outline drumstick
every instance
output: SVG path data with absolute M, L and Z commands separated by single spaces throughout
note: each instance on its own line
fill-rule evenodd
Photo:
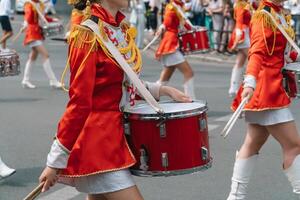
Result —
M 41 182 L 38 186 L 27 195 L 23 200 L 34 200 L 41 192 L 44 185 L 44 182 Z
M 148 45 L 142 50 L 143 52 L 147 50 L 155 41 L 159 38 L 160 34 L 159 35 L 155 35 L 155 37 L 150 41 L 152 42 L 148 43 Z
M 17 34 L 12 40 L 13 43 L 19 38 L 25 29 L 24 26 L 23 28 L 22 26 Z
M 243 110 L 244 106 L 245 106 L 249 99 L 249 96 L 248 96 L 244 98 L 232 116 L 229 120 L 224 128 L 221 133 L 221 137 L 222 135 L 225 139 L 227 137 L 230 131 L 240 115 Z

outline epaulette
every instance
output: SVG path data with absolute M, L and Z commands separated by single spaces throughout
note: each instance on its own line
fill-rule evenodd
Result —
M 264 27 L 267 28 L 272 28 L 270 29 L 274 30 L 276 29 L 276 25 L 272 22 L 271 18 L 265 13 L 261 10 L 264 10 L 271 13 L 272 15 L 272 10 L 269 6 L 263 5 L 263 6 L 259 8 L 255 11 L 253 17 L 252 15 L 251 23 L 259 23 L 263 22 Z
M 91 52 L 92 51 L 96 51 L 98 50 L 98 46 L 96 42 L 96 36 L 94 32 L 88 28 L 84 26 L 80 25 L 74 25 L 71 31 L 69 38 L 69 43 L 72 43 L 73 47 L 78 48 L 85 48 L 89 49 L 92 48 Z
M 248 3 L 243 1 L 237 1 L 235 5 L 235 8 L 245 8 L 247 5 L 248 7 Z
M 170 2 L 168 5 L 167 3 L 166 9 L 171 10 L 175 9 L 174 8 L 174 7 Z

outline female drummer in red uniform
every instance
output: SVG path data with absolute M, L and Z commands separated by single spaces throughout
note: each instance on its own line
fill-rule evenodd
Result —
M 282 0 L 272 0 L 268 1 L 263 1 L 258 9 L 253 16 L 250 27 L 251 31 L 251 46 L 249 52 L 249 60 L 244 83 L 233 102 L 232 108 L 235 110 L 241 101 L 241 98 L 250 97 L 249 101 L 245 107 L 245 119 L 247 123 L 247 134 L 244 142 L 237 155 L 233 171 L 231 190 L 227 200 L 241 200 L 246 198 L 248 184 L 258 158 L 259 151 L 270 135 L 274 137 L 281 145 L 283 156 L 283 169 L 289 180 L 295 193 L 300 197 L 300 138 L 297 131 L 294 119 L 288 107 L 290 106 L 291 100 L 285 91 L 282 84 L 283 78 L 281 71 L 285 63 L 285 52 L 288 48 L 287 41 L 283 35 L 271 20 L 271 18 L 261 10 L 264 10 L 271 13 L 274 17 L 285 29 L 293 39 L 294 33 L 290 25 L 290 17 L 283 15 L 281 6 Z
M 70 35 L 69 57 L 71 73 L 69 94 L 70 99 L 65 112 L 59 123 L 56 138 L 53 143 L 47 161 L 47 166 L 40 177 L 40 182 L 45 182 L 43 191 L 47 190 L 56 182 L 58 173 L 61 182 L 75 186 L 78 191 L 88 194 L 88 200 L 112 199 L 117 200 L 139 200 L 143 199 L 136 186 L 127 168 L 135 164 L 135 159 L 128 146 L 124 134 L 122 110 L 126 104 L 134 105 L 136 89 L 115 61 L 113 57 L 103 45 L 102 41 L 86 26 L 75 26 Z M 99 25 L 100 32 L 104 38 L 111 40 L 119 50 L 135 72 L 139 73 L 141 69 L 141 55 L 134 41 L 136 33 L 135 29 L 130 27 L 124 20 L 125 16 L 118 10 L 127 6 L 128 0 L 94 0 L 87 3 L 86 11 L 91 10 L 91 19 Z M 191 99 L 178 90 L 155 83 L 145 83 L 152 95 L 157 98 L 162 95 L 168 95 L 178 101 L 187 102 Z
M 171 0 L 171 2 L 166 6 L 163 24 L 160 27 L 156 34 L 159 35 L 163 32 L 163 37 L 158 48 L 156 52 L 156 58 L 160 60 L 164 68 L 161 73 L 160 78 L 158 82 L 164 85 L 166 85 L 171 77 L 176 68 L 180 70 L 183 74 L 184 78 L 184 92 L 193 99 L 195 99 L 194 84 L 194 73 L 190 65 L 185 59 L 183 55 L 179 50 L 179 45 L 178 34 L 180 26 L 184 25 L 186 29 L 192 29 L 185 21 L 183 17 L 182 17 L 177 9 L 177 7 L 182 8 L 184 3 L 180 0 Z M 173 4 L 177 5 L 176 8 Z
M 247 59 L 248 53 L 248 48 L 250 47 L 249 28 L 251 18 L 250 7 L 246 0 L 239 0 L 235 3 L 234 8 L 234 18 L 236 22 L 236 24 L 228 46 L 229 51 L 231 51 L 235 49 L 237 49 L 237 53 L 236 62 L 232 70 L 230 85 L 229 92 L 229 96 L 235 97 L 242 79 L 243 69 Z
M 46 49 L 43 44 L 44 39 L 41 28 L 39 24 L 40 20 L 41 20 L 39 15 L 37 9 L 43 14 L 44 6 L 39 0 L 30 0 L 25 2 L 24 9 L 25 13 L 24 18 L 24 25 L 23 29 L 25 30 L 25 34 L 24 45 L 28 46 L 32 49 L 29 55 L 29 59 L 27 60 L 24 72 L 24 76 L 22 81 L 22 85 L 24 88 L 28 88 L 32 89 L 37 87 L 30 82 L 30 78 L 32 69 L 34 62 L 39 54 L 41 54 L 43 58 L 43 67 L 49 80 L 49 86 L 56 88 L 61 88 L 61 84 L 57 79 L 51 67 L 48 51 Z M 51 18 L 46 18 L 49 19 Z

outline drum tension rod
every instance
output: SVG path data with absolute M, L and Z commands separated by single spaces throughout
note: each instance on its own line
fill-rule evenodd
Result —
M 159 127 L 166 122 L 168 118 L 166 116 L 162 115 L 160 115 L 159 118 L 160 122 L 155 126 L 158 127 Z

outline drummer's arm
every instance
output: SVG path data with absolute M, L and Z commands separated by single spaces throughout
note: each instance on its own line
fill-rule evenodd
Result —
M 236 39 L 235 43 L 239 43 L 238 42 L 242 36 L 243 34 L 243 8 L 237 8 L 235 9 L 236 21 L 236 28 L 235 26 Z
M 244 82 L 244 88 L 246 87 L 250 87 L 254 89 L 256 88 L 256 80 L 258 79 L 258 75 L 262 65 L 264 56 L 267 56 L 267 51 L 266 46 L 263 35 L 270 35 L 271 37 L 270 31 L 272 31 L 271 29 L 263 28 L 262 23 L 264 22 L 260 21 L 254 21 L 251 25 L 251 32 L 250 36 L 251 40 L 251 46 L 249 50 L 248 63 L 245 77 Z M 262 32 L 265 31 L 265 34 Z

